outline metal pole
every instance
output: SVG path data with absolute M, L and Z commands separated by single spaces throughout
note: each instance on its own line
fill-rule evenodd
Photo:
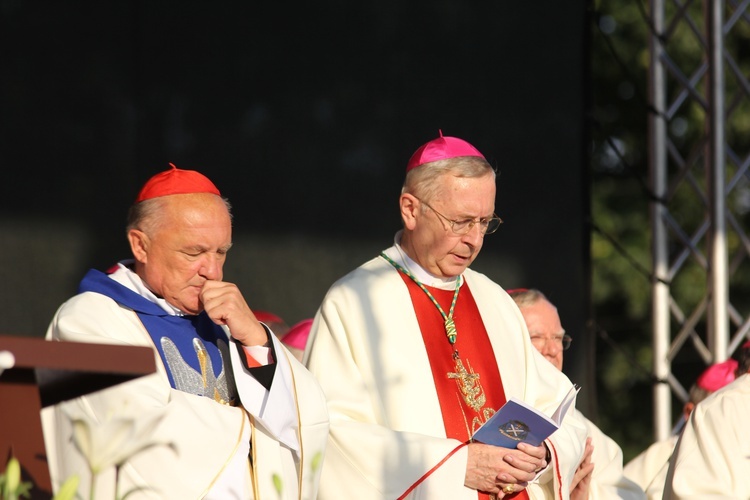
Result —
M 729 338 L 727 260 L 726 224 L 725 175 L 724 72 L 723 55 L 724 46 L 723 19 L 724 0 L 708 0 L 706 10 L 709 72 L 708 77 L 709 113 L 707 113 L 709 136 L 708 151 L 706 155 L 706 169 L 711 227 L 709 247 L 710 255 L 708 291 L 711 300 L 708 312 L 708 346 L 714 362 L 722 361 L 727 358 L 727 349 Z
M 658 199 L 665 199 L 667 187 L 667 130 L 664 115 L 666 98 L 665 71 L 662 61 L 663 47 L 658 37 L 664 27 L 664 9 L 663 0 L 651 0 L 650 4 L 653 27 L 655 32 L 650 35 L 649 42 L 651 57 L 649 69 L 649 91 L 650 99 L 655 111 L 649 116 L 649 165 L 652 191 Z M 662 381 L 666 380 L 670 372 L 670 363 L 667 357 L 670 340 L 669 284 L 668 237 L 664 215 L 667 209 L 662 202 L 652 200 L 650 204 L 651 211 L 653 268 L 655 279 L 652 286 L 653 335 L 652 339 L 653 355 L 653 372 L 657 380 Z M 671 390 L 665 382 L 654 384 L 653 391 L 653 411 L 654 439 L 658 441 L 668 438 L 671 428 Z

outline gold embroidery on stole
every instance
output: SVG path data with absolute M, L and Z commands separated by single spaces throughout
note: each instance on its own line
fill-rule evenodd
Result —
M 466 405 L 477 413 L 471 420 L 471 428 L 468 435 L 473 435 L 475 431 L 495 413 L 495 410 L 489 407 L 483 408 L 486 402 L 486 397 L 480 381 L 480 376 L 477 372 L 476 374 L 468 361 L 469 370 L 466 369 L 460 357 L 454 354 L 455 366 L 455 372 L 446 373 L 449 379 L 455 379 L 464 401 Z

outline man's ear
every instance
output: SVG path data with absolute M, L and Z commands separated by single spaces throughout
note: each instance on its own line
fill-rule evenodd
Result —
M 417 213 L 420 209 L 420 204 L 418 199 L 414 195 L 407 193 L 401 195 L 399 200 L 401 216 L 406 229 L 413 230 L 416 224 Z
M 695 407 L 695 404 L 689 401 L 684 404 L 683 409 L 683 415 L 686 421 L 689 419 L 691 413 Z
M 150 241 L 147 234 L 137 229 L 132 229 L 128 231 L 128 238 L 133 256 L 137 262 L 143 263 L 147 262 L 147 258 Z

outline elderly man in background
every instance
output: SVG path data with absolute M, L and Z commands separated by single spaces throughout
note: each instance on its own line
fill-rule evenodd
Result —
M 580 465 L 577 473 L 581 478 L 576 489 L 571 492 L 571 498 L 592 499 L 644 499 L 645 495 L 642 489 L 623 474 L 623 454 L 618 444 L 604 433 L 578 410 L 574 409 L 580 419 L 585 422 L 589 432 L 586 457 Z M 556 369 L 562 371 L 563 363 L 563 351 L 569 348 L 572 338 L 567 334 L 562 326 L 557 309 L 540 290 L 532 289 L 515 289 L 507 291 L 518 306 L 526 322 L 532 344 Z
M 658 500 L 662 499 L 670 459 L 685 423 L 697 404 L 706 399 L 709 395 L 735 380 L 735 372 L 738 365 L 737 361 L 731 358 L 723 362 L 714 364 L 709 367 L 700 375 L 692 386 L 689 393 L 689 400 L 683 405 L 682 421 L 671 436 L 663 440 L 655 442 L 625 465 L 624 472 L 626 476 L 640 485 L 646 492 L 648 500 Z
M 750 413 L 750 342 L 743 346 L 735 373 L 736 379 L 712 394 L 695 406 L 681 434 L 669 463 L 663 499 L 676 500 L 716 498 L 735 499 L 750 499 L 750 426 L 747 419 Z
M 480 252 L 485 236 L 495 231 L 502 221 L 495 214 L 495 171 L 477 149 L 463 139 L 441 136 L 419 147 L 408 162 L 399 207 L 403 226 L 391 247 L 336 282 L 327 293 L 315 317 L 304 360 L 325 391 L 331 417 L 331 434 L 321 481 L 320 500 L 338 500 L 355 496 L 358 500 L 429 499 L 473 500 L 490 498 L 566 498 L 583 450 L 585 427 L 573 417 L 566 418 L 561 428 L 539 447 L 521 443 L 515 450 L 470 441 L 474 433 L 511 395 L 551 414 L 572 387 L 569 380 L 545 361 L 532 346 L 520 313 L 502 287 L 468 268 Z

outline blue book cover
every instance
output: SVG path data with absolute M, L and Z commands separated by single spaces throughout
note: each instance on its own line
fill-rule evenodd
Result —
M 559 427 L 566 413 L 574 401 L 579 389 L 577 386 L 573 386 L 551 418 L 519 399 L 512 397 L 471 437 L 473 441 L 509 448 L 516 448 L 519 442 L 525 442 L 534 446 L 538 446 Z

